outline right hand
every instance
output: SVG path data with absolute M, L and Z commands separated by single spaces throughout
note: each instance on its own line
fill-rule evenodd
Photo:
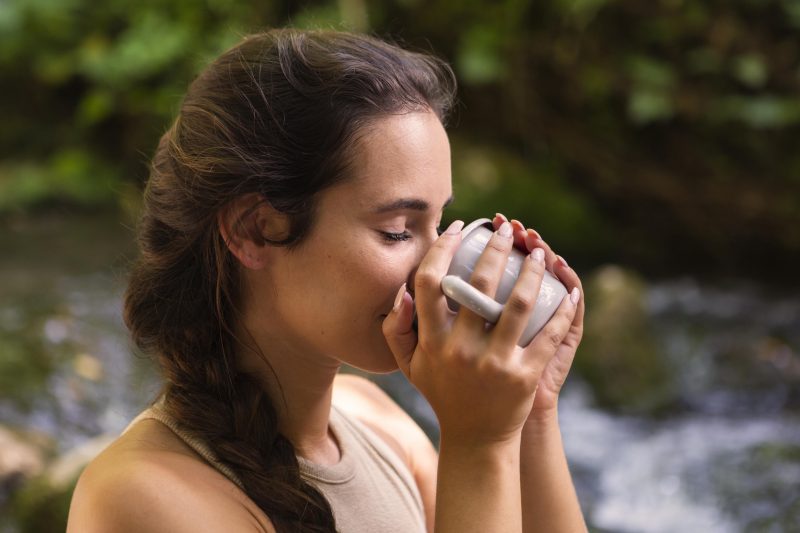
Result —
M 398 304 L 383 322 L 383 333 L 400 369 L 430 403 L 439 420 L 442 438 L 468 445 L 477 445 L 508 441 L 518 436 L 530 412 L 541 375 L 571 325 L 576 309 L 567 295 L 554 315 L 537 336 L 523 349 L 517 342 L 533 310 L 545 268 L 544 261 L 535 261 L 532 254 L 524 261 L 520 275 L 497 325 L 487 328 L 483 318 L 463 307 L 455 314 L 449 310 L 440 284 L 461 241 L 459 223 L 454 223 L 432 246 L 420 264 L 414 280 L 416 303 L 402 287 Z M 490 297 L 494 296 L 513 244 L 513 237 L 499 230 L 494 233 L 476 265 L 470 283 Z M 412 328 L 415 304 L 417 309 L 418 334 Z

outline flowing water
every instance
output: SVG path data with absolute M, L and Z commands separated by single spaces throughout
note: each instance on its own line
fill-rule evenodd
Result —
M 560 408 L 565 445 L 581 501 L 593 530 L 623 532 L 677 532 L 800 531 L 800 294 L 774 293 L 757 285 L 736 282 L 709 288 L 689 278 L 651 284 L 646 291 L 647 306 L 659 342 L 675 373 L 680 408 L 650 416 L 616 414 L 596 408 L 590 388 L 577 375 L 570 377 Z M 158 382 L 150 361 L 133 356 L 122 324 L 120 307 L 126 266 L 132 255 L 132 234 L 111 216 L 51 216 L 41 219 L 8 222 L 0 234 L 0 415 L 2 425 L 27 429 L 51 438 L 57 451 L 64 453 L 99 433 L 117 433 L 158 391 Z M 409 407 L 434 440 L 437 430 L 429 408 L 396 374 L 377 380 L 405 406 Z

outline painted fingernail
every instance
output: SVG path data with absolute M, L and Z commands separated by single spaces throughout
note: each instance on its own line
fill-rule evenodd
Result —
M 545 253 L 543 249 L 541 248 L 535 248 L 532 252 L 532 256 L 535 261 L 539 263 L 543 263 L 544 261 Z
M 503 237 L 511 237 L 513 232 L 513 230 L 511 224 L 507 221 L 505 221 L 500 227 L 497 231 L 498 234 Z
M 398 312 L 401 308 L 406 290 L 406 283 L 404 283 L 399 290 L 396 296 L 393 306 L 393 312 Z
M 464 226 L 464 222 L 460 220 L 456 220 L 450 224 L 444 233 L 450 235 L 454 235 L 459 233 Z
M 557 261 L 559 261 L 562 265 L 564 267 L 569 267 L 569 266 L 564 258 L 559 255 L 557 255 Z
M 580 298 L 580 291 L 577 286 L 571 291 L 570 295 L 570 299 L 573 305 L 577 306 L 578 303 Z
M 532 236 L 533 238 L 542 240 L 542 238 L 540 234 L 535 230 L 529 228 L 529 229 L 526 230 L 527 234 Z
M 523 224 L 519 221 L 515 219 L 512 219 L 511 222 L 512 226 L 514 226 L 518 229 L 524 231 L 525 231 L 525 228 Z
M 495 217 L 499 217 L 501 219 L 505 222 L 509 221 L 508 220 L 504 215 L 500 213 L 496 213 L 495 216 Z

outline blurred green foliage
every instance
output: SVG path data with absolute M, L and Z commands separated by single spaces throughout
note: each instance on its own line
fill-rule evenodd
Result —
M 505 210 L 534 226 L 564 254 L 582 263 L 614 259 L 657 273 L 686 269 L 753 274 L 767 279 L 796 270 L 800 256 L 800 150 L 795 149 L 800 120 L 800 5 L 795 0 L 689 1 L 580 0 L 392 1 L 339 0 L 335 2 L 175 1 L 6 0 L 0 4 L 0 69 L 3 74 L 0 134 L 0 212 L 18 211 L 53 201 L 89 206 L 130 205 L 147 174 L 147 163 L 158 138 L 173 117 L 188 82 L 203 65 L 248 32 L 279 25 L 367 30 L 441 55 L 453 64 L 461 83 L 459 112 L 451 125 L 460 216 L 479 216 Z M 489 169 L 490 178 L 470 174 L 472 167 Z M 476 178 L 486 182 L 473 191 Z

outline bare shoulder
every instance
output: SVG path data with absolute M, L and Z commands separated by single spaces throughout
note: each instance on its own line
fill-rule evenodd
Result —
M 137 424 L 93 460 L 82 473 L 74 492 L 70 510 L 67 532 L 134 531 L 159 532 L 251 531 L 256 532 L 275 531 L 268 519 L 242 491 L 192 452 L 181 449 L 179 439 L 170 442 L 163 432 L 170 431 L 153 420 L 145 420 Z
M 351 374 L 337 374 L 334 383 L 333 402 L 340 408 L 349 414 L 359 419 L 371 420 L 375 418 L 389 417 L 392 423 L 412 424 L 419 429 L 411 417 L 384 392 L 381 388 L 371 381 L 363 377 Z

